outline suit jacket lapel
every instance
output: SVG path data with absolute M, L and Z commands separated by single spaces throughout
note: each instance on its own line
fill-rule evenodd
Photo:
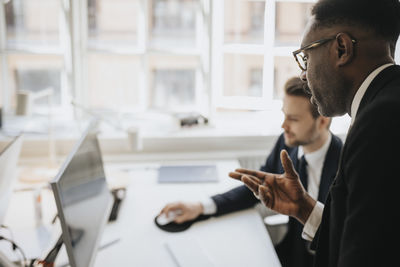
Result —
M 324 203 L 330 187 L 336 175 L 338 168 L 338 164 L 339 160 L 337 155 L 341 153 L 335 145 L 338 141 L 334 138 L 336 137 L 332 135 L 331 143 L 330 143 L 324 163 L 321 176 L 320 187 L 319 185 L 318 201 L 322 202 Z
M 387 83 L 400 75 L 400 66 L 396 65 L 394 65 L 386 68 L 379 73 L 371 83 L 365 93 L 362 99 L 359 107 L 357 113 L 356 118 L 358 115 L 363 109 L 364 108 L 370 103 L 385 85 Z

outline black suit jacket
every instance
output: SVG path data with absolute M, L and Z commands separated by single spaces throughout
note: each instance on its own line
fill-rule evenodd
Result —
M 307 249 L 305 241 L 301 237 L 303 227 L 295 218 L 289 218 L 289 224 L 288 231 L 283 240 L 276 246 L 276 250 L 283 266 L 311 266 L 313 258 Z M 244 209 L 251 207 L 260 202 L 247 187 L 243 185 L 222 194 L 216 195 L 212 197 L 217 206 L 217 210 L 216 217 L 227 213 Z M 331 184 L 336 174 L 338 165 L 340 152 L 342 147 L 342 141 L 336 136 L 332 134 L 332 139 L 325 158 L 320 183 L 318 200 L 324 203 Z M 265 164 L 261 167 L 261 171 L 276 173 L 283 173 L 283 168 L 280 159 L 280 153 L 282 149 L 286 149 L 290 157 L 293 162 L 294 166 L 298 167 L 298 147 L 288 147 L 285 145 L 283 133 L 277 141 L 274 147 L 268 157 Z M 303 177 L 299 177 L 304 185 Z
M 400 179 L 399 157 L 400 145 L 400 136 L 397 131 L 400 127 L 400 66 L 392 66 L 383 70 L 372 82 L 368 88 L 362 100 L 353 125 L 349 131 L 344 145 L 337 176 L 332 186 L 324 209 L 322 221 L 313 243 L 317 248 L 314 266 L 399 266 L 399 247 L 400 229 L 398 221 L 399 203 L 400 205 L 397 183 Z

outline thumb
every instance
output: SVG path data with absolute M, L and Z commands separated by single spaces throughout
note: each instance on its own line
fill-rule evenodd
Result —
M 294 168 L 292 161 L 289 156 L 286 150 L 283 149 L 280 154 L 281 160 L 282 165 L 284 170 L 287 175 L 287 178 L 293 178 L 297 179 L 298 176 L 297 173 Z

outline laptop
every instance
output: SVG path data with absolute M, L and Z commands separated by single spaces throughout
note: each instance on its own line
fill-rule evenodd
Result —
M 218 174 L 216 165 L 167 165 L 161 166 L 158 170 L 158 183 L 199 183 L 218 182 Z

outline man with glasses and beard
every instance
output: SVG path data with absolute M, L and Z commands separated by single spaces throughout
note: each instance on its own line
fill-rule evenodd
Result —
M 399 176 L 398 157 L 397 153 L 400 149 L 400 139 L 396 129 L 400 129 L 400 66 L 394 64 L 394 50 L 400 31 L 400 2 L 396 0 L 320 0 L 314 5 L 311 18 L 305 31 L 300 49 L 293 52 L 301 70 L 301 78 L 307 82 L 312 96 L 310 100 L 318 106 L 319 113 L 325 116 L 338 116 L 348 113 L 352 120 L 340 160 L 338 172 L 329 192 L 325 205 L 310 195 L 302 186 L 293 165 L 286 151 L 282 151 L 281 157 L 284 173 L 278 174 L 240 169 L 230 173 L 231 178 L 242 180 L 262 201 L 266 206 L 278 212 L 294 217 L 304 225 L 302 236 L 311 241 L 316 253 L 314 266 L 398 266 L 397 245 L 400 235 L 397 212 L 400 203 L 397 193 L 397 181 Z

